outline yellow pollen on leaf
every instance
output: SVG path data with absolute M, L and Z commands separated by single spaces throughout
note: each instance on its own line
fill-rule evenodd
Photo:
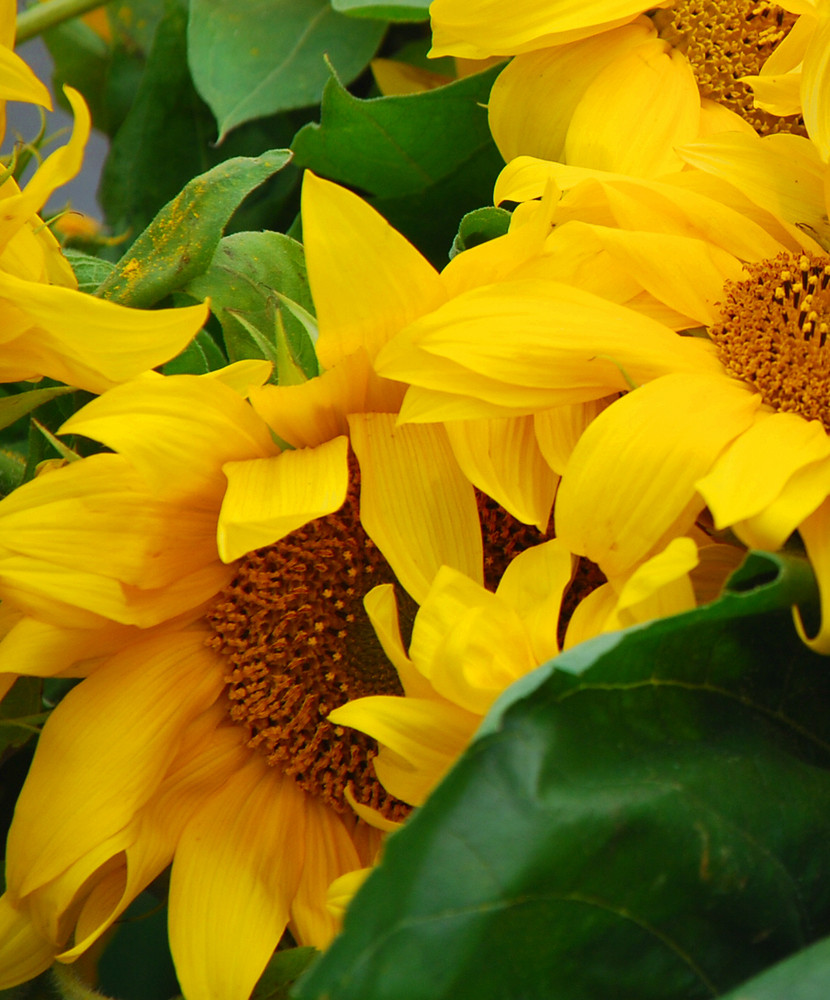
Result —
M 775 116 L 755 107 L 751 88 L 740 80 L 743 76 L 757 75 L 774 49 L 789 32 L 797 19 L 796 15 L 775 4 L 754 0 L 679 0 L 670 8 L 657 11 L 653 18 L 660 35 L 674 47 L 685 54 L 691 65 L 702 97 L 712 99 L 740 115 L 762 135 L 779 132 L 807 135 L 802 116 Z
M 772 259 L 745 266 L 747 280 L 726 283 L 720 321 L 709 331 L 727 372 L 756 389 L 768 405 L 779 411 L 796 413 L 809 420 L 818 419 L 830 433 L 830 288 L 830 257 L 783 253 Z

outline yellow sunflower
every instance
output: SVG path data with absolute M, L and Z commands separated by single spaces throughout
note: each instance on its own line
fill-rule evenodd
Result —
M 556 533 L 577 553 L 594 561 L 611 580 L 622 577 L 690 528 L 707 505 L 717 530 L 731 529 L 746 545 L 775 550 L 798 530 L 818 573 L 825 613 L 820 632 L 809 641 L 816 649 L 830 653 L 830 561 L 826 520 L 830 515 L 830 421 L 826 413 L 830 258 L 796 227 L 776 224 L 752 202 L 746 218 L 723 202 L 703 198 L 699 189 L 725 190 L 698 173 L 675 185 L 607 177 L 578 183 L 561 203 L 573 215 L 546 238 L 546 254 L 527 263 L 502 284 L 476 289 L 409 326 L 377 355 L 377 371 L 411 384 L 400 419 L 438 420 L 452 397 L 457 411 L 473 417 L 497 406 L 539 414 L 563 401 L 607 399 L 611 390 L 623 394 L 594 417 L 556 468 L 563 475 L 555 507 Z M 579 221 L 587 206 L 605 225 Z M 586 290 L 601 261 L 603 279 Z
M 113 450 L 45 474 L 0 502 L 0 590 L 4 611 L 0 664 L 8 683 L 20 674 L 83 677 L 47 722 L 9 834 L 6 893 L 0 901 L 0 985 L 24 981 L 57 959 L 72 962 L 171 861 L 169 938 L 187 1000 L 247 998 L 287 923 L 300 942 L 325 945 L 337 927 L 326 907 L 326 889 L 335 878 L 373 862 L 381 834 L 358 818 L 365 811 L 393 823 L 407 812 L 374 778 L 372 741 L 334 729 L 325 715 L 350 697 L 402 690 L 359 600 L 376 583 L 394 584 L 403 614 L 411 618 L 442 564 L 493 588 L 511 555 L 545 538 L 475 491 L 462 472 L 443 426 L 395 427 L 402 387 L 375 376 L 367 359 L 395 332 L 449 292 L 411 247 L 359 199 L 335 186 L 310 177 L 304 190 L 303 215 L 309 274 L 320 326 L 318 347 L 325 374 L 298 387 L 263 386 L 268 366 L 249 361 L 210 376 L 145 376 L 106 392 L 70 419 L 63 430 L 99 439 Z M 513 455 L 514 467 L 494 458 L 491 478 L 505 477 L 507 493 L 530 494 L 509 482 L 525 444 L 501 425 L 483 435 Z
M 65 90 L 76 120 L 69 143 L 46 157 L 22 191 L 10 174 L 0 181 L 0 315 L 2 319 L 0 381 L 15 381 L 46 376 L 98 393 L 178 355 L 199 329 L 208 313 L 204 306 L 152 311 L 131 309 L 80 293 L 72 271 L 52 233 L 37 214 L 53 191 L 78 173 L 90 129 L 90 116 L 82 97 L 69 87 Z M 12 50 L 17 6 L 9 0 L 0 3 L 0 135 L 4 129 L 6 100 L 23 100 L 51 108 L 49 93 L 24 62 Z
M 516 56 L 494 83 L 489 103 L 490 128 L 504 159 L 527 155 L 620 173 L 654 177 L 683 168 L 675 147 L 724 131 L 801 132 L 805 129 L 800 115 L 772 115 L 756 107 L 749 84 L 788 37 L 798 18 L 781 7 L 744 0 L 697 2 L 681 0 L 650 9 L 646 4 L 596 3 L 579 4 L 531 3 L 517 11 L 491 4 L 437 0 L 432 6 L 434 55 L 484 53 Z

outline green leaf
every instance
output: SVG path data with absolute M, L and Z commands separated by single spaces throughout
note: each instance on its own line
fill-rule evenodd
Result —
M 188 58 L 195 87 L 213 111 L 219 126 L 220 142 L 231 129 L 249 120 L 318 103 L 329 74 L 327 58 L 346 82 L 351 82 L 371 60 L 385 30 L 385 22 L 348 18 L 331 9 L 327 0 L 237 0 L 232 5 L 224 0 L 191 0 L 188 36 Z
M 73 249 L 68 248 L 63 251 L 70 264 L 77 279 L 80 290 L 92 294 L 112 273 L 114 266 L 112 262 Z
M 445 264 L 461 215 L 491 201 L 494 182 L 504 163 L 490 136 L 485 106 L 499 66 L 426 93 L 359 100 L 348 93 L 334 76 L 327 84 L 323 96 L 320 124 L 309 124 L 298 132 L 292 144 L 295 167 L 308 167 L 323 176 L 365 192 L 370 202 L 440 267 Z
M 225 225 L 237 206 L 250 191 L 285 166 L 291 155 L 288 150 L 271 150 L 256 158 L 237 157 L 227 160 L 189 182 L 178 196 L 165 206 L 118 264 L 113 273 L 100 287 L 97 295 L 134 306 L 150 306 L 174 290 L 182 288 L 207 269 L 220 240 Z
M 334 10 L 351 16 L 359 17 L 376 18 L 384 20 L 404 22 L 414 22 L 425 21 L 429 19 L 429 8 L 430 0 L 380 0 L 332 0 L 332 6 Z
M 0 398 L 0 429 L 7 427 L 23 416 L 31 412 L 46 403 L 61 396 L 78 391 L 72 387 L 62 386 L 57 386 L 33 390 L 14 395 L 10 395 Z
M 721 1000 L 826 1000 L 830 978 L 830 938 L 825 938 L 779 963 L 763 973 L 723 996 Z
M 491 206 L 487 206 L 468 213 L 461 220 L 458 231 L 449 254 L 451 259 L 459 253 L 505 234 L 508 230 L 512 214 L 503 209 Z
M 825 830 L 830 801 L 830 663 L 803 645 L 792 626 L 790 605 L 816 596 L 805 562 L 755 555 L 724 598 L 708 607 L 594 640 L 574 648 L 513 686 L 494 707 L 476 740 L 420 810 L 386 844 L 383 862 L 365 883 L 347 914 L 344 931 L 298 986 L 297 1000 L 485 1000 L 508 997 L 555 997 L 560 1000 L 695 1000 L 717 996 L 830 931 L 830 841 Z
M 318 953 L 315 947 L 306 946 L 276 951 L 262 975 L 252 995 L 251 1000 L 288 1000 L 290 987 L 299 977 Z
M 222 239 L 208 269 L 187 286 L 187 292 L 197 298 L 210 298 L 212 310 L 221 323 L 228 357 L 231 361 L 265 357 L 277 366 L 290 362 L 304 373 L 305 378 L 318 374 L 318 368 L 314 347 L 301 318 L 313 308 L 301 245 L 284 234 L 268 232 L 254 233 L 235 233 Z M 282 345 L 278 351 L 278 336 L 280 329 L 285 334 L 279 338 Z

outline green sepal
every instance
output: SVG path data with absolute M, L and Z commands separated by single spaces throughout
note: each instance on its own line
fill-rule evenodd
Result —
M 449 253 L 450 260 L 459 253 L 506 234 L 509 228 L 511 217 L 511 213 L 503 209 L 491 206 L 486 206 L 469 212 L 462 218 L 455 238 Z

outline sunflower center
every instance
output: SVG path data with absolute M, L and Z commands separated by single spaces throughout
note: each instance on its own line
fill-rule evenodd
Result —
M 327 714 L 350 700 L 371 694 L 403 695 L 396 671 L 383 652 L 363 605 L 363 596 L 381 582 L 395 585 L 404 638 L 407 643 L 417 607 L 397 582 L 392 569 L 361 526 L 359 515 L 359 469 L 353 460 L 346 502 L 336 513 L 313 521 L 276 543 L 249 554 L 241 560 L 235 576 L 206 616 L 212 631 L 207 644 L 223 655 L 226 665 L 225 682 L 230 718 L 245 730 L 247 745 L 263 754 L 268 762 L 339 812 L 349 809 L 345 794 L 347 787 L 356 800 L 393 820 L 404 819 L 410 808 L 388 794 L 375 776 L 372 762 L 377 752 L 376 742 L 362 733 L 331 724 Z M 485 584 L 493 590 L 512 556 L 545 538 L 534 528 L 521 524 L 481 493 L 478 498 L 485 552 Z
M 781 254 L 772 259 L 744 266 L 750 276 L 745 280 L 727 283 L 720 321 L 709 331 L 721 361 L 730 374 L 753 386 L 767 404 L 779 411 L 794 412 L 808 419 L 819 419 L 830 433 L 830 346 L 827 342 L 830 321 L 830 256 Z
M 692 67 L 702 97 L 714 100 L 740 115 L 762 135 L 778 132 L 806 133 L 801 116 L 775 116 L 755 107 L 751 88 L 739 78 L 757 74 L 774 49 L 788 33 L 797 19 L 796 15 L 763 0 L 678 0 L 671 8 L 655 12 L 653 18 L 661 37 L 686 55 Z

